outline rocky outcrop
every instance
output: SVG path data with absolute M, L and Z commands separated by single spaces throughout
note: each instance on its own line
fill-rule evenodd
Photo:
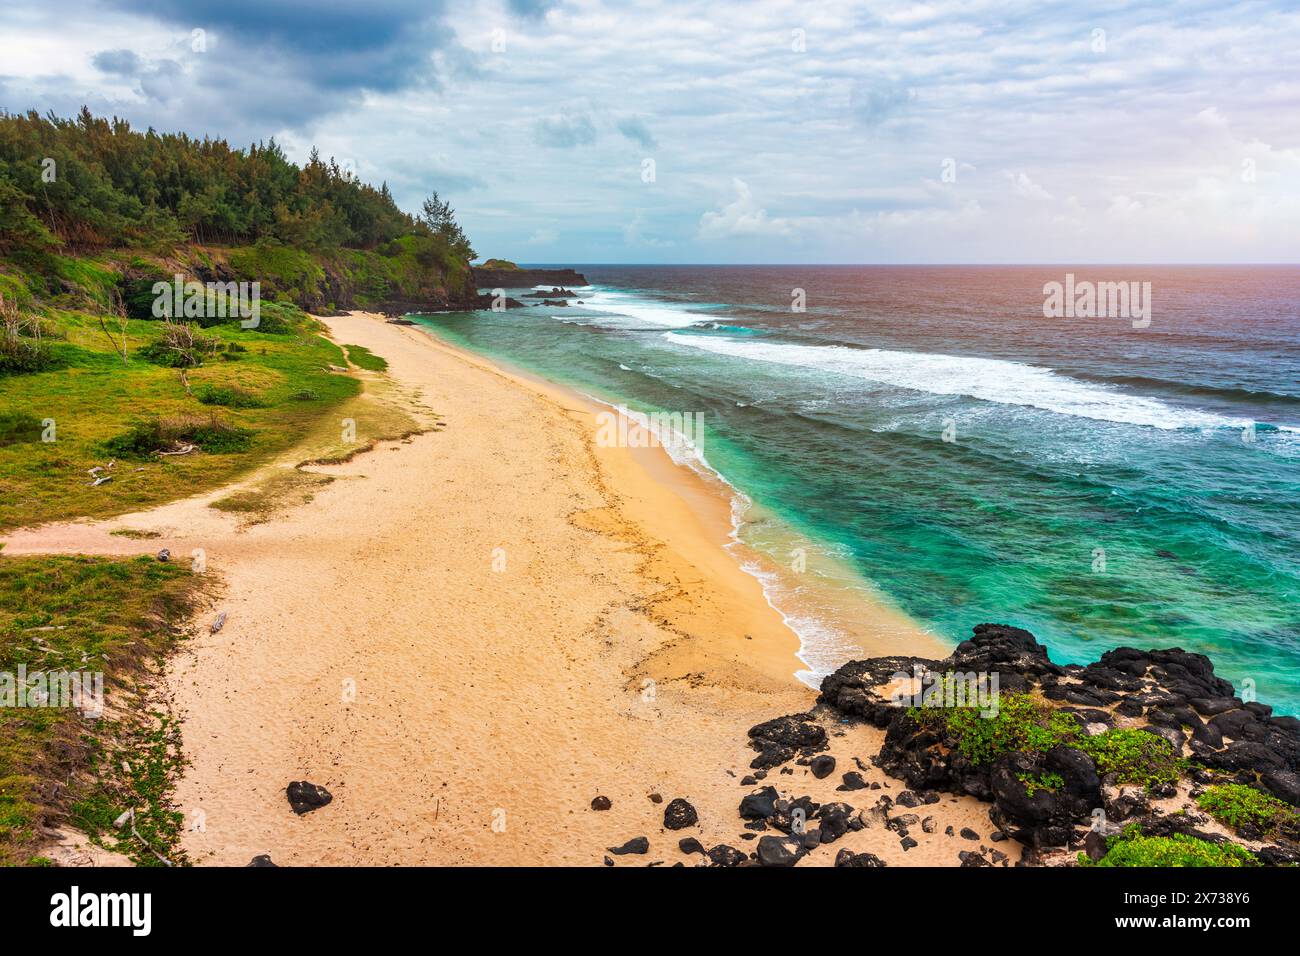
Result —
M 1035 851 L 1081 844 L 1091 826 L 1118 833 L 1119 823 L 1138 823 L 1145 835 L 1180 832 L 1218 843 L 1225 838 L 1195 830 L 1196 813 L 1163 814 L 1152 803 L 1179 794 L 1179 786 L 1241 783 L 1300 807 L 1300 720 L 1273 716 L 1269 706 L 1235 697 L 1231 684 L 1215 675 L 1209 658 L 1176 648 L 1159 650 L 1115 649 L 1088 666 L 1055 664 L 1029 631 L 1003 625 L 983 624 L 945 660 L 893 657 L 851 662 L 824 679 L 816 710 L 806 716 L 866 721 L 887 731 L 876 765 L 916 790 L 961 793 L 989 802 L 991 822 Z M 965 733 L 947 720 L 927 718 L 925 708 L 917 709 L 916 682 L 899 680 L 901 675 L 929 674 L 940 685 L 939 675 L 995 675 L 999 699 L 1028 694 L 1054 729 L 1020 740 L 1011 721 L 1000 730 L 1009 739 L 989 742 L 986 753 L 971 747 Z M 1137 735 L 1126 741 L 1167 758 L 1167 765 L 1185 767 L 1185 777 L 1170 769 L 1169 779 L 1153 774 L 1143 787 L 1122 786 L 1115 773 L 1101 774 L 1086 741 L 1117 727 L 1151 734 L 1168 744 L 1145 748 Z M 1259 858 L 1288 858 L 1296 850 L 1284 840 Z
M 515 289 L 545 285 L 552 288 L 570 289 L 575 286 L 584 286 L 588 284 L 585 277 L 572 269 L 529 269 L 525 268 L 505 269 L 492 269 L 479 267 L 472 270 L 474 282 L 479 290 L 490 290 L 494 288 Z
M 824 679 L 814 708 L 755 724 L 747 733 L 754 756 L 736 812 L 748 852 L 723 844 L 708 850 L 692 837 L 678 843 L 683 853 L 703 854 L 698 865 L 792 867 L 851 833 L 871 829 L 874 839 L 896 840 L 904 854 L 938 831 L 953 842 L 961 867 L 1009 866 L 1012 858 L 995 844 L 1014 839 L 1021 844 L 1020 866 L 1086 863 L 1149 865 L 1152 858 L 1177 860 L 1169 865 L 1300 864 L 1300 815 L 1286 808 L 1300 807 L 1300 720 L 1275 716 L 1267 705 L 1239 698 L 1206 657 L 1179 649 L 1115 649 L 1087 666 L 1057 664 L 1028 630 L 997 624 L 981 624 L 944 660 L 897 656 L 849 662 Z M 854 723 L 884 729 L 883 743 L 871 763 L 907 786 L 891 795 L 861 776 L 868 768 L 858 756 L 830 799 L 867 797 L 867 803 L 819 802 L 761 782 L 794 774 L 800 765 L 827 789 L 838 764 L 829 751 L 828 727 L 838 738 Z M 990 828 L 944 822 L 940 796 L 942 791 L 986 802 Z M 695 809 L 679 797 L 664 810 L 664 829 L 671 831 L 699 823 Z M 834 856 L 835 867 L 884 867 L 880 857 L 839 846 Z M 1225 814 L 1223 801 L 1243 800 Z M 645 852 L 630 845 L 609 852 Z

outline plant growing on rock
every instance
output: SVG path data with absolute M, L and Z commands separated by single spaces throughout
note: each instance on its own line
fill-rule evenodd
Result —
M 1112 729 L 1095 736 L 1083 736 L 1071 744 L 1093 757 L 1100 775 L 1114 773 L 1119 783 L 1143 784 L 1148 791 L 1177 783 L 1180 763 L 1172 745 L 1162 737 L 1144 730 L 1132 729 Z
M 1239 830 L 1244 828 L 1256 830 L 1263 834 L 1276 834 L 1285 830 L 1294 833 L 1300 829 L 1300 814 L 1277 798 L 1245 785 L 1231 783 L 1212 786 L 1196 798 L 1199 807 L 1221 823 Z
M 1002 697 L 996 717 L 983 718 L 977 708 L 910 708 L 908 714 L 913 719 L 930 726 L 940 726 L 955 739 L 960 752 L 975 765 L 983 765 L 1008 752 L 1044 753 L 1060 744 L 1072 743 L 1081 735 L 1082 729 L 1077 719 L 1071 714 L 1057 710 L 1027 694 L 1015 694 Z
M 1064 786 L 1064 778 L 1059 774 L 1051 772 L 1046 772 L 1037 775 L 1028 773 L 1017 774 L 1017 778 L 1024 786 L 1028 795 L 1032 796 L 1041 791 L 1056 792 Z
M 1245 848 L 1231 843 L 1215 843 L 1185 834 L 1173 834 L 1169 836 L 1144 836 L 1138 827 L 1129 827 L 1122 833 L 1107 840 L 1107 853 L 1099 860 L 1091 860 L 1086 853 L 1080 853 L 1078 859 L 1081 866 L 1111 867 L 1247 867 L 1259 865 L 1259 861 Z

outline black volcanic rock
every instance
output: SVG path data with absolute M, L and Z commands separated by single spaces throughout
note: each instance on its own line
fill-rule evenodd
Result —
M 765 820 L 772 817 L 776 814 L 776 802 L 778 798 L 778 793 L 774 787 L 768 786 L 743 798 L 739 808 L 739 814 L 743 819 L 752 820 Z
M 766 867 L 791 867 L 796 864 L 803 851 L 802 845 L 796 838 L 788 837 L 764 836 L 758 840 L 757 855 L 760 865 Z
M 607 848 L 609 852 L 616 855 L 643 854 L 647 853 L 649 848 L 649 839 L 643 836 L 631 839 L 621 846 Z
M 746 854 L 728 845 L 722 844 L 709 850 L 706 855 L 715 866 L 722 867 L 732 867 L 737 866 L 747 860 Z
M 698 814 L 694 807 L 683 798 L 674 798 L 664 809 L 664 827 L 670 830 L 678 830 L 698 823 Z
M 475 309 L 487 311 L 493 310 L 496 299 L 494 295 L 487 293 L 482 293 L 476 296 L 474 307 Z M 503 304 L 506 309 L 510 309 L 527 308 L 526 304 L 508 296 L 503 297 Z
M 867 785 L 858 771 L 850 771 L 842 775 L 842 784 L 836 788 L 839 791 L 854 791 L 866 789 Z
M 827 736 L 824 728 L 809 719 L 807 714 L 796 714 L 773 719 L 752 727 L 748 732 L 752 749 L 760 753 L 750 764 L 751 768 L 758 770 L 770 769 L 799 755 L 807 757 L 826 749 Z
M 332 796 L 326 788 L 304 781 L 294 781 L 289 784 L 286 789 L 287 798 L 295 814 L 302 815 L 328 805 L 332 800 Z
M 845 867 L 870 867 L 877 868 L 887 866 L 880 858 L 870 853 L 856 853 L 844 847 L 836 856 L 834 866 L 838 868 Z
M 835 757 L 828 755 L 818 755 L 812 759 L 809 766 L 814 777 L 818 779 L 823 779 L 828 776 L 834 771 L 836 764 Z

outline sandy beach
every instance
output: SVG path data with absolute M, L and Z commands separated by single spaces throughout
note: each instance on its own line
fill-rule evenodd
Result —
M 796 679 L 798 639 L 726 548 L 731 521 L 726 496 L 697 473 L 673 464 L 662 449 L 599 448 L 595 440 L 599 407 L 566 390 L 505 371 L 410 327 L 355 313 L 323 320 L 336 341 L 362 345 L 388 360 L 393 400 L 434 430 L 377 446 L 343 464 L 305 469 L 335 479 L 269 520 L 252 524 L 208 506 L 231 488 L 108 521 L 44 526 L 10 535 L 4 553 L 203 553 L 220 591 L 171 669 L 166 692 L 181 718 L 189 767 L 177 790 L 177 808 L 204 825 L 188 832 L 184 846 L 196 864 L 243 865 L 262 853 L 281 865 L 601 865 L 609 847 L 646 835 L 649 854 L 615 858 L 617 865 L 700 863 L 676 848 L 681 836 L 752 851 L 736 812 L 751 758 L 745 731 L 754 723 L 810 708 L 816 694 Z M 919 845 L 904 853 L 894 832 L 872 826 L 808 855 L 800 865 L 830 865 L 837 849 L 870 850 L 891 865 L 953 865 L 970 844 L 943 831 L 969 827 L 988 838 L 987 806 L 948 795 L 923 811 L 940 821 L 936 833 L 912 832 Z M 767 776 L 784 796 L 846 801 L 863 810 L 901 785 L 869 765 L 881 740 L 870 728 L 828 727 L 838 771 L 821 781 L 793 762 Z M 863 654 L 944 654 L 946 650 L 901 614 L 863 602 L 874 639 Z M 300 818 L 289 810 L 284 787 L 296 779 L 328 787 L 334 802 Z M 681 796 L 698 810 L 700 825 L 674 832 L 663 829 L 663 804 Z M 856 769 L 882 790 L 836 793 L 841 772 Z M 110 534 L 124 528 L 161 533 L 144 542 Z M 206 624 L 224 611 L 225 626 L 211 635 Z M 610 798 L 611 810 L 590 809 L 598 794 Z M 283 471 L 299 463 L 290 456 L 269 467 Z

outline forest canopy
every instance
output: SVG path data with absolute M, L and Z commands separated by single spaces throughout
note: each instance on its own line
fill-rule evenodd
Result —
M 307 249 L 350 248 L 368 250 L 410 234 L 440 238 L 451 254 L 469 261 L 475 254 L 449 206 L 434 193 L 416 218 L 398 208 L 385 182 L 377 190 L 331 160 L 323 162 L 315 149 L 303 168 L 291 163 L 275 140 L 234 149 L 225 140 L 132 129 L 126 120 L 98 118 L 85 107 L 74 120 L 53 115 L 0 113 L 0 253 L 37 260 L 50 252 L 136 246 L 162 251 L 186 242 L 213 245 L 245 245 L 268 239 Z

